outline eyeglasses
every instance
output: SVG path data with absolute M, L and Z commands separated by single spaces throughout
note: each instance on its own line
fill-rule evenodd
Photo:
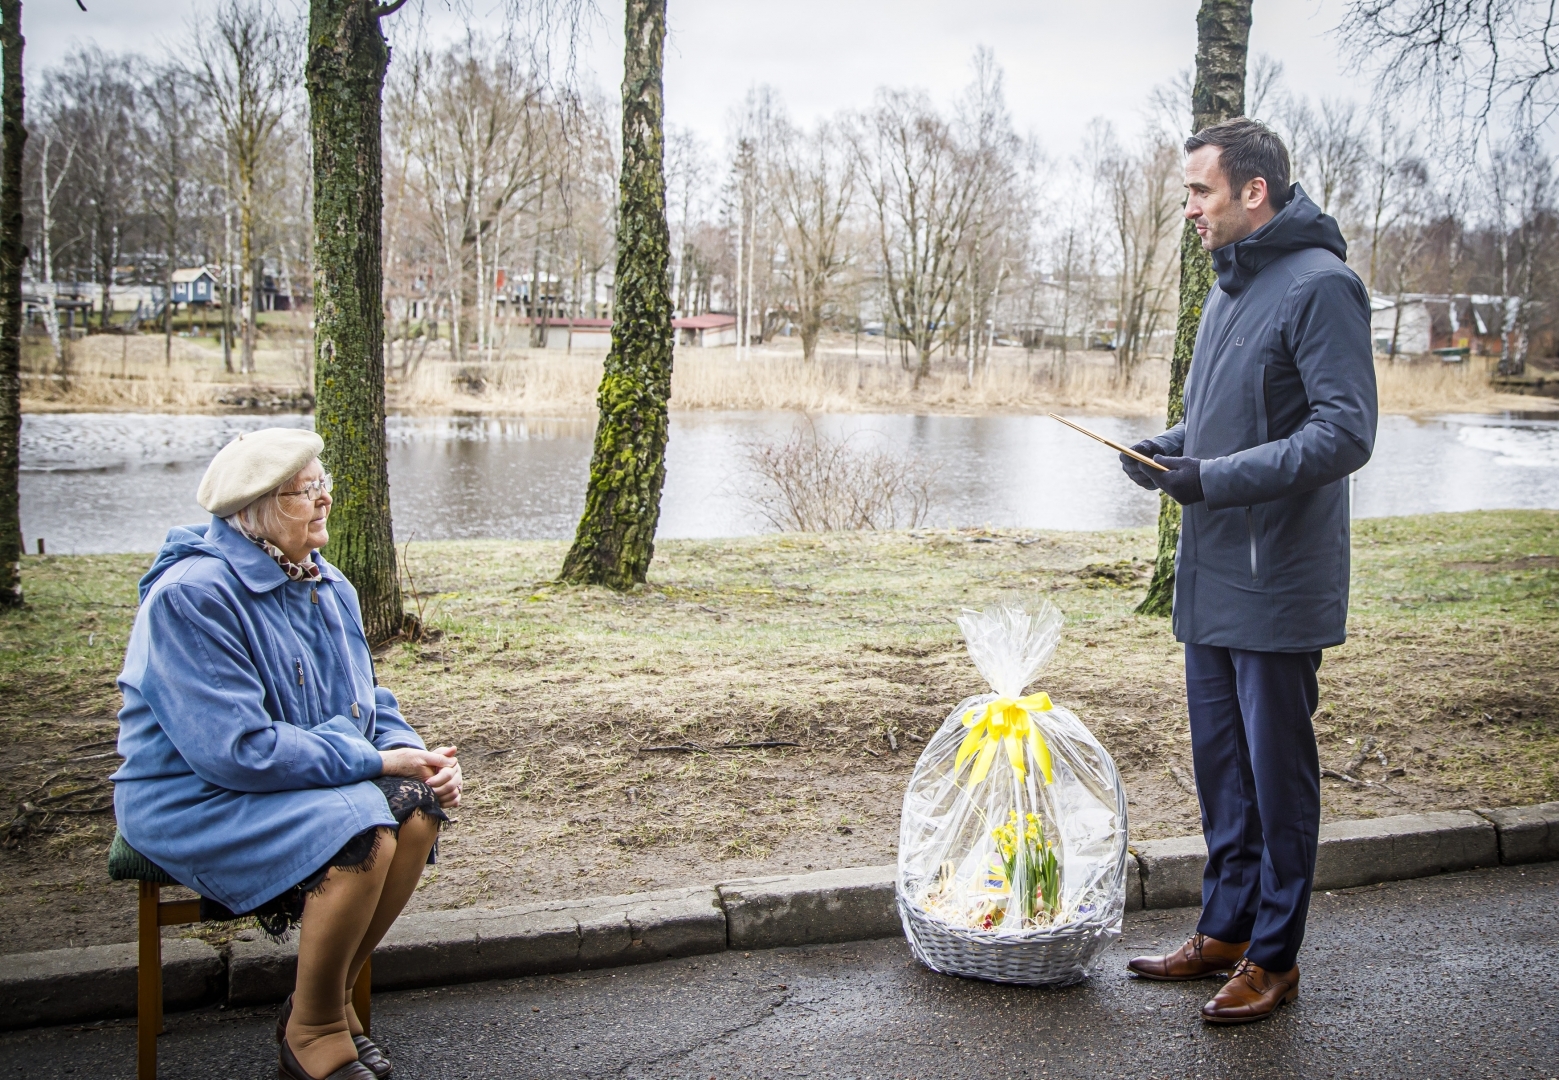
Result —
M 330 494 L 333 488 L 333 477 L 327 473 L 306 484 L 300 490 L 279 492 L 277 496 L 291 496 L 304 495 L 315 501 L 326 495 Z

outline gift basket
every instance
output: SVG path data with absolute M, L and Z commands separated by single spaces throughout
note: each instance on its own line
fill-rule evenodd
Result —
M 1125 898 L 1127 817 L 1125 791 L 1112 759 L 1073 713 L 1054 705 L 1045 692 L 1023 695 L 1060 642 L 1062 614 L 1046 600 L 1007 599 L 984 611 L 966 610 L 958 620 L 971 658 L 994 692 L 963 700 L 929 741 L 908 784 L 902 815 L 896 894 L 906 936 L 917 959 L 940 973 L 1018 984 L 1062 984 L 1077 981 L 1120 930 Z

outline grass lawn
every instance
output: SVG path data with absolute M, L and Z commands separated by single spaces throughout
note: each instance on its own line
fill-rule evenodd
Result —
M 412 908 L 506 904 L 533 898 L 616 893 L 754 874 L 890 862 L 895 856 L 899 799 L 921 743 L 963 697 L 985 689 L 963 651 L 953 616 L 1013 588 L 1048 594 L 1068 617 L 1060 652 L 1036 684 L 1087 722 L 1119 764 L 1130 794 L 1132 836 L 1143 840 L 1197 829 L 1179 650 L 1165 620 L 1133 616 L 1153 553 L 1149 530 L 1088 533 L 926 530 L 883 534 L 786 535 L 659 544 L 649 586 L 626 595 L 551 584 L 565 546 L 544 541 L 412 544 L 408 567 L 434 640 L 385 648 L 378 673 L 429 741 L 458 743 L 468 779 L 467 800 Z M 1326 653 L 1317 726 L 1323 766 L 1355 779 L 1322 781 L 1327 819 L 1559 799 L 1559 513 L 1488 512 L 1356 521 L 1351 641 Z M 0 952 L 133 939 L 133 889 L 108 883 L 102 866 L 112 824 L 107 804 L 118 698 L 114 685 L 146 556 L 28 557 L 23 565 L 28 608 L 0 614 L 0 735 L 13 748 L 0 771 L 0 792 L 15 818 L 6 829 L 0 911 Z M 646 746 L 794 740 L 800 748 L 640 752 Z

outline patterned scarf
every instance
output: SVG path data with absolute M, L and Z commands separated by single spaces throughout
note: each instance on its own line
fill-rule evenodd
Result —
M 251 537 L 278 565 L 291 581 L 309 581 L 316 582 L 322 580 L 322 575 L 317 565 L 310 558 L 300 565 L 292 562 L 280 549 L 270 542 L 260 537 Z

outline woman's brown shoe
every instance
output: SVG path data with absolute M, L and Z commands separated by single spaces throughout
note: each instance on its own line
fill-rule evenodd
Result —
M 278 1076 L 279 1080 L 316 1080 L 298 1061 L 284 1037 L 279 1046 Z M 375 1080 L 374 1073 L 358 1061 L 352 1061 L 319 1080 Z
M 384 1080 L 391 1075 L 392 1069 L 391 1063 L 378 1046 L 365 1035 L 353 1036 L 353 1041 L 358 1051 L 358 1061 L 369 1069 L 378 1080 Z
M 1234 944 L 1222 942 L 1197 932 L 1189 941 L 1173 952 L 1164 955 L 1135 957 L 1128 962 L 1129 971 L 1142 978 L 1160 981 L 1188 981 L 1217 976 L 1227 977 L 1243 957 L 1249 942 Z
M 377 1080 L 384 1080 L 392 1074 L 392 1064 L 384 1053 L 372 1040 L 362 1035 L 353 1036 L 353 1041 L 358 1053 L 358 1061 L 370 1070 Z M 279 1013 L 275 1035 L 277 1044 L 284 1044 L 286 1036 L 286 1028 L 292 1009 L 293 997 L 289 994 Z
M 1294 1000 L 1298 994 L 1299 974 L 1297 966 L 1287 973 L 1273 973 L 1246 959 L 1242 959 L 1229 980 L 1201 1010 L 1203 1019 L 1211 1023 L 1226 1024 L 1247 1023 L 1268 1018 L 1281 1004 Z

